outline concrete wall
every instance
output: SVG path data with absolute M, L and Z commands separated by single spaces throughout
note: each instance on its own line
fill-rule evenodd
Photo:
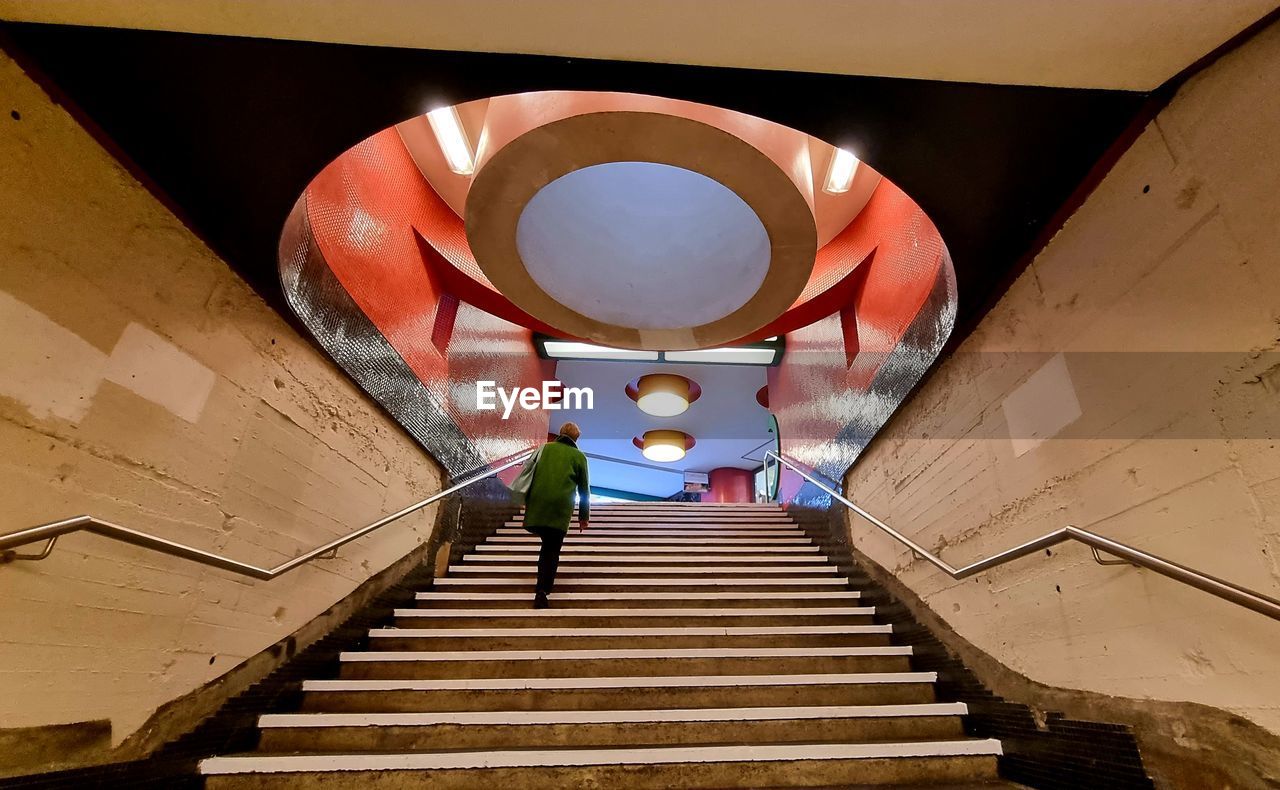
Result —
M 1280 27 L 1275 25 L 1186 84 L 977 329 L 891 422 L 846 478 L 849 496 L 959 566 L 1067 524 L 1086 527 L 1280 598 L 1280 192 Z M 1236 712 L 1280 733 L 1280 624 L 1142 570 L 1094 565 L 1086 549 L 1073 544 L 960 583 L 946 578 L 855 519 L 851 523 L 855 546 L 898 575 L 964 637 L 1016 671 L 1045 684 L 1139 698 L 1199 702 Z
M 0 532 L 85 512 L 256 564 L 272 566 L 439 488 L 440 469 L 337 370 L 266 305 L 9 60 L 0 56 L 0 499 Z M 115 744 L 132 734 L 159 706 L 195 690 L 295 630 L 427 538 L 435 515 L 429 511 L 342 550 L 339 559 L 321 561 L 272 582 L 257 582 L 84 534 L 65 537 L 47 561 L 0 566 L 0 730 L 110 718 Z

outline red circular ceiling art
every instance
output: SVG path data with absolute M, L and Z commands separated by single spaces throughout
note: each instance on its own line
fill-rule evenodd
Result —
M 732 137 L 726 145 L 745 158 L 744 146 L 754 149 L 760 174 L 779 187 L 793 213 L 797 194 L 807 214 L 802 230 L 813 233 L 816 251 L 794 296 L 756 317 L 763 322 L 724 345 L 792 333 L 838 314 L 844 353 L 828 354 L 823 345 L 820 367 L 847 373 L 848 385 L 866 386 L 923 309 L 940 311 L 938 322 L 954 314 L 954 290 L 942 306 L 929 302 L 935 286 L 951 270 L 945 244 L 927 215 L 907 194 L 864 162 L 841 167 L 840 151 L 822 140 L 759 118 L 698 104 L 630 94 L 547 92 L 487 98 L 447 109 L 463 142 L 463 166 L 453 171 L 429 115 L 418 116 L 374 134 L 338 157 L 311 181 L 290 218 L 296 229 L 282 240 L 281 272 L 291 304 L 334 355 L 346 335 L 332 327 L 333 309 L 357 311 L 417 379 L 444 404 L 450 418 L 494 457 L 526 447 L 509 423 L 494 428 L 487 416 L 458 401 L 457 382 L 487 379 L 536 383 L 553 373 L 533 353 L 529 331 L 576 340 L 590 340 L 557 324 L 556 315 L 513 300 L 494 286 L 475 257 L 465 221 L 472 185 L 508 146 L 534 133 L 554 147 L 560 122 L 588 115 L 667 115 L 683 121 L 663 126 L 673 131 L 698 127 L 701 140 Z M 660 318 L 678 315 L 684 291 L 694 291 L 683 281 L 664 282 L 658 297 L 632 300 L 637 307 L 670 306 Z M 724 183 L 696 172 L 710 197 L 700 206 L 741 220 L 741 207 L 724 195 Z M 613 148 L 604 159 L 625 156 L 634 162 L 672 161 L 672 139 L 664 142 L 668 156 L 651 156 L 642 137 L 630 153 Z M 546 425 L 531 417 L 517 434 L 542 438 Z M 786 355 L 797 359 L 812 346 L 797 334 Z M 771 393 L 775 411 L 797 396 L 790 389 Z M 385 385 L 386 371 L 369 369 L 367 377 L 375 388 Z M 351 365 L 365 365 L 369 355 L 351 352 Z M 742 201 L 758 219 L 755 206 L 763 197 Z M 763 286 L 769 270 L 754 271 Z M 831 190 L 833 175 L 846 177 Z
M 909 315 L 922 304 L 937 272 L 917 266 L 896 270 L 895 249 L 922 232 L 937 234 L 917 205 L 867 164 L 856 163 L 838 192 L 826 188 L 839 152 L 827 143 L 790 128 L 733 111 L 663 98 L 614 93 L 542 92 L 471 101 L 448 110 L 470 161 L 456 173 L 432 117 L 420 116 L 383 131 L 340 157 L 307 189 L 311 213 L 322 212 L 329 171 L 340 172 L 344 191 L 368 192 L 362 181 L 395 198 L 357 205 L 359 228 L 312 222 L 318 246 L 356 246 L 373 255 L 408 232 L 413 250 L 399 253 L 376 273 L 364 269 L 351 275 L 376 281 L 358 289 L 389 314 L 419 280 L 493 315 L 545 334 L 604 343 L 674 350 L 756 340 L 792 331 L 843 308 L 865 287 L 870 271 L 884 269 L 896 286 L 881 296 L 889 313 Z M 668 326 L 685 306 L 705 303 L 717 282 L 698 283 L 696 270 L 659 285 L 660 298 L 632 299 L 640 313 L 667 311 L 651 339 L 642 326 L 618 343 L 619 334 L 592 334 L 590 323 L 569 319 L 594 300 L 613 299 L 612 309 L 626 310 L 626 292 L 573 294 L 574 282 L 561 287 L 579 302 L 572 309 L 548 297 L 531 301 L 521 292 L 501 293 L 485 273 L 485 266 L 514 266 L 509 240 L 501 263 L 477 262 L 464 218 L 485 215 L 491 233 L 513 239 L 521 213 L 508 207 L 496 215 L 468 200 L 490 166 L 522 174 L 537 171 L 539 146 L 556 162 L 557 172 L 607 162 L 674 162 L 686 170 L 697 166 L 697 151 L 712 152 L 731 165 L 752 152 L 755 170 L 733 183 L 730 192 L 755 194 L 745 203 L 773 235 L 783 222 L 796 242 L 767 256 L 769 264 L 799 252 L 798 263 L 758 271 L 759 290 L 735 296 L 748 301 L 735 314 L 733 299 L 726 303 L 718 332 L 702 338 L 693 327 L 683 335 Z M 607 149 L 582 152 L 602 122 L 616 133 Z M 771 287 L 775 271 L 806 271 L 804 281 Z M 713 218 L 730 213 L 728 198 L 708 199 L 704 208 Z M 492 206 L 509 197 L 497 179 L 482 199 Z M 629 119 L 641 119 L 637 131 L 660 129 L 662 133 L 629 135 Z M 710 249 L 705 258 L 722 265 L 725 251 Z M 407 315 L 385 326 L 376 318 L 382 330 L 394 332 Z M 344 260 L 328 259 L 341 280 Z M 726 169 L 707 166 L 712 175 L 727 180 Z M 325 239 L 330 227 L 348 238 Z M 771 208 L 770 194 L 786 205 L 790 208 Z M 526 183 L 517 198 L 528 201 L 530 188 Z M 793 292 L 784 303 L 777 302 L 778 293 Z M 795 220 L 796 205 L 802 207 L 804 221 Z M 518 271 L 516 280 L 528 283 L 530 276 Z M 674 119 L 653 126 L 649 118 Z M 536 135 L 538 146 L 526 145 Z

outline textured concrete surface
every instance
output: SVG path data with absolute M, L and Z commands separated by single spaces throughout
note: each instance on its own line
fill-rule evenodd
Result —
M 5 57 L 0 59 L 0 331 L 0 532 L 85 513 L 259 564 L 276 564 L 439 488 L 439 469 L 354 386 L 242 283 L 227 267 Z M 88 535 L 65 536 L 49 560 L 0 566 L 0 728 L 28 728 L 109 719 L 115 745 L 131 735 L 160 707 L 201 687 L 291 633 L 428 538 L 435 514 L 432 509 L 274 582 L 256 582 Z
M 1070 523 L 1087 528 L 1280 597 L 1280 355 L 1280 136 L 1280 26 L 1273 26 L 1190 81 L 1149 127 L 976 330 L 892 421 L 847 477 L 850 498 L 960 566 Z M 1011 669 L 1042 684 L 1142 699 L 1197 702 L 1225 709 L 1280 733 L 1280 624 L 1145 571 L 1096 565 L 1082 546 L 1068 545 L 963 582 L 952 581 L 855 518 L 850 524 L 856 547 L 894 573 L 964 638 Z M 1208 748 L 1188 735 L 1184 749 Z

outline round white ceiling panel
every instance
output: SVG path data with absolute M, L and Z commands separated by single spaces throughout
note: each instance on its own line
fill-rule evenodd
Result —
M 616 162 L 591 166 L 566 174 L 540 189 L 526 205 L 517 223 L 517 249 L 530 276 L 548 295 L 565 306 L 595 321 L 645 330 L 675 330 L 715 322 L 737 311 L 757 293 L 768 271 L 771 253 L 768 233 L 752 209 L 731 190 L 706 176 L 683 168 L 651 162 Z
M 638 110 L 583 113 L 547 123 L 516 136 L 486 159 L 475 174 L 466 203 L 466 232 L 477 264 L 495 288 L 525 312 L 567 334 L 618 347 L 665 350 L 704 348 L 731 342 L 768 324 L 797 301 L 813 270 L 818 237 L 812 207 L 790 175 L 756 147 L 721 129 L 684 117 Z

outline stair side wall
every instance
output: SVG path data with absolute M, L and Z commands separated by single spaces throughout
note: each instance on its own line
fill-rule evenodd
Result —
M 262 565 L 274 565 L 439 489 L 445 477 L 436 463 L 327 359 L 264 302 L 8 57 L 0 54 L 0 217 L 0 475 L 0 529 L 6 531 L 85 513 Z M 0 620 L 5 634 L 0 652 L 0 772 L 23 769 L 120 757 L 123 744 L 154 742 L 153 733 L 138 733 L 159 709 L 204 687 L 303 628 L 370 578 L 428 540 L 436 518 L 434 507 L 385 532 L 272 582 L 258 582 L 84 534 L 64 537 L 48 560 L 0 565 Z

